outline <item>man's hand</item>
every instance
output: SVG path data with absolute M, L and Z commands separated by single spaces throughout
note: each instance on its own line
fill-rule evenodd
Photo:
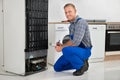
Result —
M 63 45 L 57 46 L 56 44 L 55 49 L 57 52 L 61 52 L 63 47 L 61 46 Z
M 60 41 L 57 42 L 55 48 L 55 49 L 57 52 L 61 52 L 64 47 L 69 46 L 77 46 L 74 44 L 69 40 L 70 41 L 65 42 L 67 43 L 61 44 Z
M 57 52 L 61 52 L 63 47 L 62 46 L 61 42 L 60 44 L 60 39 L 56 44 L 55 49 Z

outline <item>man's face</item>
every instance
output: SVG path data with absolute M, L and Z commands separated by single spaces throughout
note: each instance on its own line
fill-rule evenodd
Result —
M 76 17 L 76 11 L 72 6 L 68 6 L 64 8 L 65 13 L 66 17 L 69 21 L 73 21 Z

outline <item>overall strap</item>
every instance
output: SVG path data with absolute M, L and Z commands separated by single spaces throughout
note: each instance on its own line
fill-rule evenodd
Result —
M 78 18 L 76 22 L 77 22 L 82 18 Z

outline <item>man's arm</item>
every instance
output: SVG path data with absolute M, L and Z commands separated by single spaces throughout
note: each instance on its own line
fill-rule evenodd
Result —
M 64 44 L 59 43 L 61 44 L 55 46 L 56 51 L 58 52 L 62 51 L 63 48 L 69 46 L 75 46 L 77 45 L 73 44 L 71 40 L 70 40 Z
M 71 40 L 70 40 L 61 46 L 63 47 L 63 48 L 67 46 L 76 46 L 74 43 L 73 44 Z

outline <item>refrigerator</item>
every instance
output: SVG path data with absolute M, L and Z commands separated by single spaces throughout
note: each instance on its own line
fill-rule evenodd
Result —
M 22 75 L 26 75 L 46 70 L 47 66 L 47 58 L 48 40 L 48 0 L 5 0 L 3 1 L 4 17 L 4 56 L 4 70 L 8 72 L 17 74 Z
M 0 70 L 2 68 L 3 62 L 3 0 L 0 0 Z

